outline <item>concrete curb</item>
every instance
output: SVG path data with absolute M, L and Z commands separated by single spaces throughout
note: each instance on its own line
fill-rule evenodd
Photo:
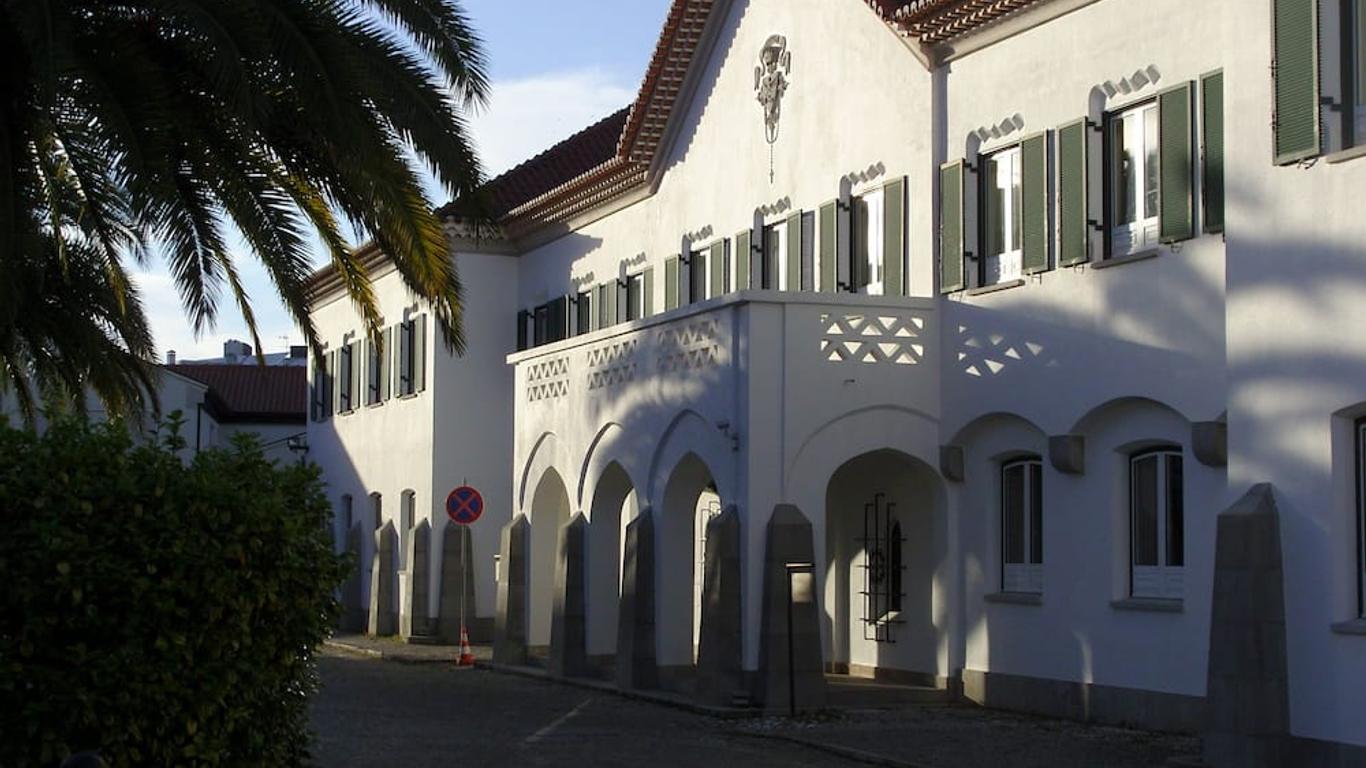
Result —
M 456 667 L 457 653 L 453 652 L 449 657 L 443 656 L 416 656 L 398 651 L 388 651 L 332 639 L 328 639 L 323 642 L 324 647 L 342 653 L 373 658 L 400 663 L 417 665 L 428 664 L 443 664 Z

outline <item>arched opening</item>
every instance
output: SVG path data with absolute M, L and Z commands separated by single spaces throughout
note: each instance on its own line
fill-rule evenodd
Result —
M 831 476 L 826 492 L 825 609 L 831 629 L 830 661 L 834 671 L 863 676 L 887 676 L 931 680 L 938 672 L 939 633 L 934 623 L 935 575 L 944 555 L 944 538 L 939 511 L 941 504 L 938 476 L 925 464 L 894 450 L 875 450 L 848 461 Z
M 538 483 L 532 498 L 529 520 L 531 525 L 528 608 L 528 645 L 543 656 L 549 647 L 554 597 L 558 542 L 560 530 L 570 520 L 570 502 L 566 487 L 559 473 L 552 468 L 546 471 Z
M 695 663 L 700 629 L 703 565 L 706 523 L 721 512 L 722 504 L 713 475 L 704 462 L 695 454 L 689 453 L 676 466 L 665 487 L 662 513 L 659 520 L 656 581 L 658 662 L 668 684 L 667 674 L 673 673 L 676 679 L 689 676 Z
M 612 462 L 602 474 L 593 493 L 589 527 L 587 652 L 599 664 L 610 663 L 616 650 L 619 603 L 622 580 L 622 552 L 624 527 L 638 514 L 637 496 L 630 478 L 618 463 Z

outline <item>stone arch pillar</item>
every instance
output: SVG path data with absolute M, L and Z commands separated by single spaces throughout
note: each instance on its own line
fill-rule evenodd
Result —
M 459 642 L 461 617 L 462 583 L 465 615 L 467 621 L 476 615 L 472 533 L 468 526 L 463 526 L 448 520 L 444 526 L 440 576 L 439 631 L 443 640 L 454 645 Z
M 704 560 L 704 577 L 697 673 L 696 695 L 701 700 L 712 704 L 729 706 L 733 704 L 737 694 L 744 695 L 741 636 L 742 632 L 741 615 L 740 523 L 738 509 L 732 503 L 707 524 Z
M 341 589 L 341 599 L 343 611 L 339 627 L 343 632 L 356 633 L 366 632 L 367 626 L 367 608 L 363 603 L 362 572 L 363 565 L 362 556 L 362 523 L 358 521 L 351 525 L 346 534 L 345 550 L 353 559 L 352 565 Z
M 428 613 L 430 533 L 431 525 L 426 519 L 415 526 L 408 538 L 404 560 L 407 566 L 401 575 L 402 585 L 401 594 L 405 597 L 399 615 L 399 635 L 405 639 L 428 636 L 430 632 Z
M 586 569 L 588 521 L 580 511 L 559 533 L 548 669 L 551 674 L 563 677 L 584 676 L 589 672 L 586 643 Z
M 645 689 L 658 687 L 658 675 L 655 651 L 656 644 L 654 578 L 655 568 L 653 511 L 647 505 L 626 527 L 624 537 L 622 584 L 619 607 L 616 675 L 618 686 L 624 689 Z
M 527 661 L 528 551 L 530 524 L 525 515 L 517 515 L 502 531 L 500 550 L 502 577 L 498 583 L 493 656 L 496 663 L 521 665 Z
M 389 520 L 375 534 L 375 555 L 372 561 L 370 588 L 370 605 L 368 630 L 369 634 L 377 636 L 393 636 L 396 630 L 396 618 L 394 602 L 395 557 L 397 544 L 397 535 L 393 523 Z
M 759 682 L 756 698 L 769 710 L 784 710 L 793 702 L 798 710 L 816 709 L 825 705 L 826 695 L 819 624 L 819 604 L 815 582 L 814 543 L 811 523 L 795 505 L 779 504 L 775 508 L 767 527 L 763 587 Z M 794 582 L 789 626 L 789 565 L 804 564 L 810 566 L 810 581 L 799 594 Z M 791 660 L 793 685 L 789 686 L 789 660 Z

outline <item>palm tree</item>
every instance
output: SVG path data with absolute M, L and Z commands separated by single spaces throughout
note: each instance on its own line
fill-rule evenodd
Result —
M 130 286 L 112 246 L 135 253 L 144 247 L 125 207 L 111 207 L 102 223 L 107 229 L 103 234 L 95 230 L 96 218 L 90 215 L 64 154 L 50 151 L 42 153 L 42 198 L 17 230 L 18 242 L 11 258 L 0 262 L 0 383 L 10 380 L 21 416 L 32 425 L 40 406 L 69 404 L 84 412 L 87 388 L 102 400 L 110 413 L 130 418 L 141 413 L 148 402 L 156 403 L 153 370 L 144 362 L 154 356 L 153 340 L 135 291 Z
M 108 330 L 122 322 L 133 338 L 105 335 L 135 357 L 151 360 L 155 353 L 140 338 L 146 327 L 123 265 L 127 258 L 144 265 L 150 247 L 163 253 L 195 332 L 213 326 L 225 286 L 260 347 L 254 315 L 227 243 L 233 226 L 268 270 L 279 295 L 315 350 L 319 343 L 307 311 L 306 280 L 311 273 L 309 235 L 316 232 L 374 336 L 382 323 L 367 272 L 343 233 L 342 220 L 382 249 L 412 291 L 430 303 L 448 349 L 462 352 L 461 288 L 438 221 L 423 194 L 414 157 L 456 198 L 474 202 L 482 176 L 463 115 L 484 102 L 488 89 L 481 44 L 456 0 L 0 0 L 0 306 L 0 338 L 21 337 L 13 308 L 50 312 L 53 308 L 16 301 L 34 275 L 61 275 L 75 295 L 97 292 L 110 317 L 90 308 L 91 322 Z M 71 370 L 94 371 L 90 348 L 50 336 L 47 351 Z M 0 365 L 0 383 L 36 366 L 32 344 L 20 344 L 3 353 L 20 356 Z M 69 196 L 66 203 L 54 203 L 55 190 Z

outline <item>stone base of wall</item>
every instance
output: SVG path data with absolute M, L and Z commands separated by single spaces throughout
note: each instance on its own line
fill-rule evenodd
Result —
M 825 663 L 825 671 L 829 674 L 842 675 L 910 686 L 929 687 L 945 690 L 954 689 L 957 683 L 957 679 L 931 673 L 841 662 Z
M 970 670 L 964 670 L 962 679 L 963 697 L 983 706 L 1075 720 L 1169 732 L 1196 733 L 1204 726 L 1207 701 L 1202 697 L 1111 686 Z
M 1289 740 L 1289 764 L 1301 768 L 1360 768 L 1366 765 L 1366 746 L 1292 736 Z

